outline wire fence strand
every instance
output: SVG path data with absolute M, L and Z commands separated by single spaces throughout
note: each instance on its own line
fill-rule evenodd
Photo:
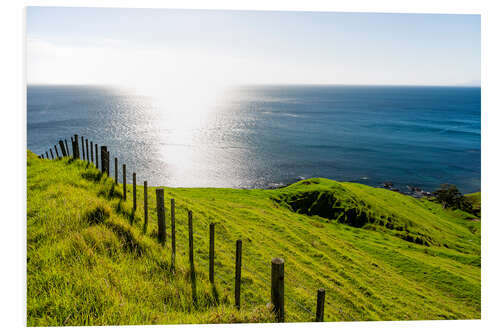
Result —
M 288 299 L 292 301 L 292 302 L 298 306 L 303 310 L 307 312 L 311 315 L 313 315 L 313 313 L 308 309 L 303 306 L 297 301 L 290 296 L 287 296 Z
M 262 282 L 265 284 L 266 284 L 270 283 L 256 273 L 250 270 L 249 269 L 242 265 L 242 268 L 249 273 L 256 277 Z

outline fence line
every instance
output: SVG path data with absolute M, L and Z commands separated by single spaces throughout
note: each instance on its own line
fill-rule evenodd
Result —
M 242 264 L 242 252 L 247 248 L 242 248 L 242 241 L 237 239 L 236 255 L 223 251 L 217 254 L 224 258 L 229 256 L 230 262 L 235 263 L 233 283 L 227 281 L 221 274 L 216 277 L 230 288 L 234 282 L 235 308 L 240 309 L 241 268 L 256 278 L 265 285 L 271 285 L 271 300 L 277 321 L 285 321 L 285 311 L 284 302 L 285 298 L 289 300 L 308 315 L 314 316 L 313 312 L 289 294 L 285 294 L 284 284 L 286 280 L 291 281 L 295 288 L 299 286 L 308 296 L 312 296 L 311 292 L 303 286 L 304 281 L 289 274 L 285 277 L 283 260 L 279 258 L 272 259 L 271 279 L 267 280 L 254 271 Z M 90 163 L 94 163 L 94 142 L 90 140 L 90 151 L 88 138 L 81 137 L 81 156 L 78 136 L 76 133 L 71 139 L 73 151 L 71 156 L 66 139 L 58 141 L 63 158 L 67 156 L 73 159 L 79 159 Z M 209 226 L 209 260 L 208 264 L 201 260 L 196 261 L 199 268 L 208 268 L 209 281 L 215 285 L 215 223 L 211 222 Z M 158 230 L 158 240 L 164 247 L 166 242 L 166 232 L 164 196 L 164 188 L 156 188 Z M 193 291 L 193 297 L 196 297 L 195 270 L 193 254 L 192 233 L 201 238 L 208 236 L 198 233 L 192 226 L 192 213 L 188 209 L 189 231 L 189 250 Z M 175 268 L 176 237 L 175 232 L 175 201 L 172 197 L 170 214 L 171 220 L 171 266 Z M 316 321 L 323 321 L 324 304 L 332 305 L 325 298 L 325 289 L 321 288 L 317 292 Z M 109 159 L 109 152 L 106 146 L 101 146 L 101 172 L 110 178 Z M 144 181 L 144 233 L 147 233 L 148 213 L 147 190 L 147 181 Z M 133 172 L 133 212 L 137 209 L 136 198 L 136 173 Z M 123 163 L 123 200 L 126 201 L 126 165 Z M 99 171 L 98 146 L 95 142 L 95 166 Z M 117 185 L 118 172 L 117 167 L 117 160 L 115 156 L 115 181 Z M 51 156 L 55 160 L 51 146 L 45 153 L 46 158 L 49 159 L 48 150 Z M 181 252 L 186 253 L 183 242 L 176 245 Z M 58 159 L 62 158 L 58 154 L 57 145 L 53 145 Z M 247 304 L 258 305 L 253 302 L 244 302 L 243 307 Z M 231 268 L 229 267 L 228 275 L 231 275 Z M 189 209 L 180 205 L 180 208 Z M 43 158 L 43 153 L 38 157 Z M 224 272 L 225 268 L 220 270 Z

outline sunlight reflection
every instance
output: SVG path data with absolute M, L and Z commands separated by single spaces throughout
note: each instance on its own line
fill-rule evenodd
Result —
M 204 147 L 208 144 L 207 134 L 213 126 L 211 114 L 215 112 L 218 98 L 223 91 L 220 87 L 193 85 L 189 87 L 170 87 L 166 89 L 148 89 L 150 97 L 152 109 L 155 114 L 155 127 L 159 130 L 158 137 L 158 157 L 167 163 L 168 179 L 185 179 L 196 174 L 201 165 L 207 165 L 203 161 L 207 158 L 203 152 Z

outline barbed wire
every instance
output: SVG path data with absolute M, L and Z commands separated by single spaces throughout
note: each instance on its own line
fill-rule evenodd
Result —
M 226 285 L 230 286 L 233 284 L 227 281 L 221 276 L 220 275 L 216 277 L 220 278 L 219 279 L 223 281 Z
M 285 274 L 285 279 L 287 279 L 291 282 L 292 282 L 295 287 L 298 287 L 307 293 L 309 296 L 314 297 L 314 295 L 310 290 L 306 289 L 303 285 L 305 284 L 304 281 L 305 280 L 300 280 L 300 284 L 298 280 L 291 278 L 289 273 L 287 271 L 287 274 Z
M 306 311 L 307 312 L 311 315 L 313 315 L 313 313 L 308 309 L 301 305 L 298 301 L 294 300 L 291 296 L 285 296 L 295 304 L 301 308 L 301 309 Z
M 242 268 L 245 270 L 249 273 L 256 277 L 262 282 L 265 284 L 266 284 L 270 283 L 256 273 L 254 272 L 242 265 Z

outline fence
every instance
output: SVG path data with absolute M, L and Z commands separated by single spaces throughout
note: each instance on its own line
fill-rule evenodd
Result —
M 271 258 L 271 275 L 269 280 L 242 264 L 243 252 L 243 240 L 237 239 L 235 246 L 235 256 L 230 258 L 234 263 L 234 306 L 239 310 L 241 306 L 241 298 L 242 268 L 263 283 L 270 286 L 271 296 L 271 308 L 278 322 L 285 322 L 285 299 L 290 301 L 316 321 L 320 322 L 324 320 L 325 288 L 319 288 L 314 296 L 297 278 L 290 274 L 285 275 L 285 261 L 281 258 Z M 66 139 L 58 141 L 62 157 L 60 156 L 56 145 L 54 145 L 55 157 L 50 146 L 50 157 L 47 151 L 37 157 L 43 159 L 59 159 L 65 157 L 69 157 L 73 159 L 80 159 L 93 164 L 99 171 L 99 163 L 98 144 L 90 140 L 90 152 L 88 139 L 81 136 L 81 155 L 79 144 L 78 135 L 76 134 L 71 138 L 72 150 L 71 156 Z M 194 256 L 194 244 L 193 233 L 200 237 L 206 237 L 194 231 L 192 211 L 188 209 L 188 232 L 190 276 L 193 298 L 196 303 L 196 280 Z M 165 246 L 167 235 L 167 228 L 165 220 L 164 188 L 156 188 L 156 205 L 158 229 L 157 240 Z M 316 312 L 314 313 L 300 302 L 284 292 L 286 279 L 292 285 L 304 291 L 316 303 Z M 209 223 L 209 248 L 208 271 L 210 284 L 215 284 L 215 223 Z M 176 254 L 175 199 L 170 200 L 171 222 L 171 269 L 175 271 Z M 100 146 L 101 172 L 109 178 L 110 174 L 109 164 L 110 160 L 107 146 Z M 146 232 L 148 227 L 148 208 L 147 181 L 144 181 L 144 220 L 143 231 Z M 132 195 L 134 214 L 137 208 L 136 181 L 136 172 L 133 173 Z M 122 164 L 123 184 L 123 200 L 127 201 L 126 178 L 126 164 Z M 118 158 L 114 157 L 114 183 L 118 186 Z M 220 277 L 219 277 L 227 286 L 232 284 Z

